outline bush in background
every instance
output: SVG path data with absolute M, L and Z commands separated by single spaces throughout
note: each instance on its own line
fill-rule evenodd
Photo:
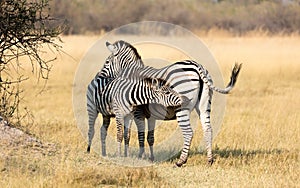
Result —
M 202 0 L 147 0 L 143 1 L 135 0 L 66 0 L 62 1 L 58 0 L 53 0 L 51 3 L 51 13 L 57 17 L 66 18 L 69 23 L 69 29 L 64 33 L 71 34 L 98 33 L 101 31 L 109 31 L 122 25 L 140 21 L 162 21 L 180 25 L 192 30 L 197 30 L 208 31 L 213 28 L 214 29 L 226 30 L 236 35 L 241 35 L 253 30 L 263 30 L 273 34 L 284 32 L 285 33 L 292 33 L 300 31 L 300 8 L 299 1 L 295 0 Z

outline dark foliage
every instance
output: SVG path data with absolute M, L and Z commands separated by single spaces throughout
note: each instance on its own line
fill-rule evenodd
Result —
M 38 75 L 38 78 L 47 79 L 51 68 L 50 62 L 56 58 L 46 59 L 42 58 L 41 53 L 45 45 L 53 50 L 60 50 L 57 40 L 60 33 L 62 33 L 64 24 L 57 20 L 49 16 L 49 5 L 47 0 L 2 0 L 0 3 L 1 10 L 0 15 L 0 116 L 9 119 L 14 118 L 18 121 L 23 117 L 19 110 L 19 105 L 22 100 L 21 94 L 20 83 L 21 83 L 29 78 L 25 76 L 23 67 L 25 62 L 31 63 L 31 69 L 34 74 Z M 26 57 L 28 61 L 23 61 Z

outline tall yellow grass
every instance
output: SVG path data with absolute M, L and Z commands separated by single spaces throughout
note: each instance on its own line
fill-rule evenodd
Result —
M 57 152 L 53 155 L 38 156 L 30 154 L 30 150 L 23 148 L 18 151 L 11 151 L 6 146 L 0 149 L 10 157 L 0 159 L 0 187 L 86 187 L 112 185 L 142 187 L 201 187 L 205 186 L 226 187 L 299 187 L 300 167 L 299 159 L 300 137 L 300 40 L 299 36 L 286 37 L 282 36 L 276 37 L 257 36 L 245 37 L 216 36 L 208 35 L 202 38 L 219 63 L 226 83 L 230 73 L 231 66 L 235 62 L 243 63 L 243 67 L 235 89 L 227 98 L 226 111 L 221 130 L 212 144 L 217 163 L 212 166 L 206 166 L 206 155 L 198 150 L 198 146 L 193 143 L 189 161 L 185 167 L 178 169 L 172 169 L 172 161 L 156 164 L 150 167 L 140 168 L 132 168 L 119 166 L 104 160 L 96 153 L 85 154 L 86 142 L 78 129 L 73 115 L 72 104 L 72 86 L 76 68 L 87 49 L 99 38 L 82 36 L 64 36 L 64 50 L 72 56 L 61 54 L 55 63 L 45 90 L 41 95 L 36 93 L 44 86 L 41 84 L 37 85 L 29 82 L 25 84 L 26 90 L 25 96 L 27 100 L 26 105 L 33 111 L 35 122 L 26 128 L 44 142 L 57 143 Z M 195 134 L 201 134 L 201 130 Z

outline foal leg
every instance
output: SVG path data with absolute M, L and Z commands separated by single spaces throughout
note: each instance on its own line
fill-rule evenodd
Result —
M 127 157 L 128 155 L 130 136 L 131 131 L 131 127 L 132 119 L 130 115 L 129 115 L 125 117 L 124 120 L 124 142 L 125 146 L 124 151 L 124 156 Z
M 138 158 L 142 158 L 144 154 L 145 150 L 144 148 L 145 134 L 145 116 L 142 110 L 142 109 L 139 108 L 135 110 L 134 115 L 134 120 L 137 127 L 138 133 L 139 149 L 139 151 Z
M 154 155 L 153 148 L 154 142 L 154 138 L 155 122 L 156 120 L 153 118 L 149 118 L 148 121 L 148 128 L 147 141 L 149 146 L 150 152 L 150 158 L 149 158 L 153 163 L 154 159 Z
M 117 154 L 120 158 L 121 156 L 121 144 L 123 140 L 123 132 L 124 118 L 122 117 L 116 117 L 117 130 L 117 134 L 118 150 L 118 154 Z

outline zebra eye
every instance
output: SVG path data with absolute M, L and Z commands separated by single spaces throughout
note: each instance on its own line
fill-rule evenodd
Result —
M 170 93 L 170 91 L 166 91 L 165 94 L 169 95 Z

